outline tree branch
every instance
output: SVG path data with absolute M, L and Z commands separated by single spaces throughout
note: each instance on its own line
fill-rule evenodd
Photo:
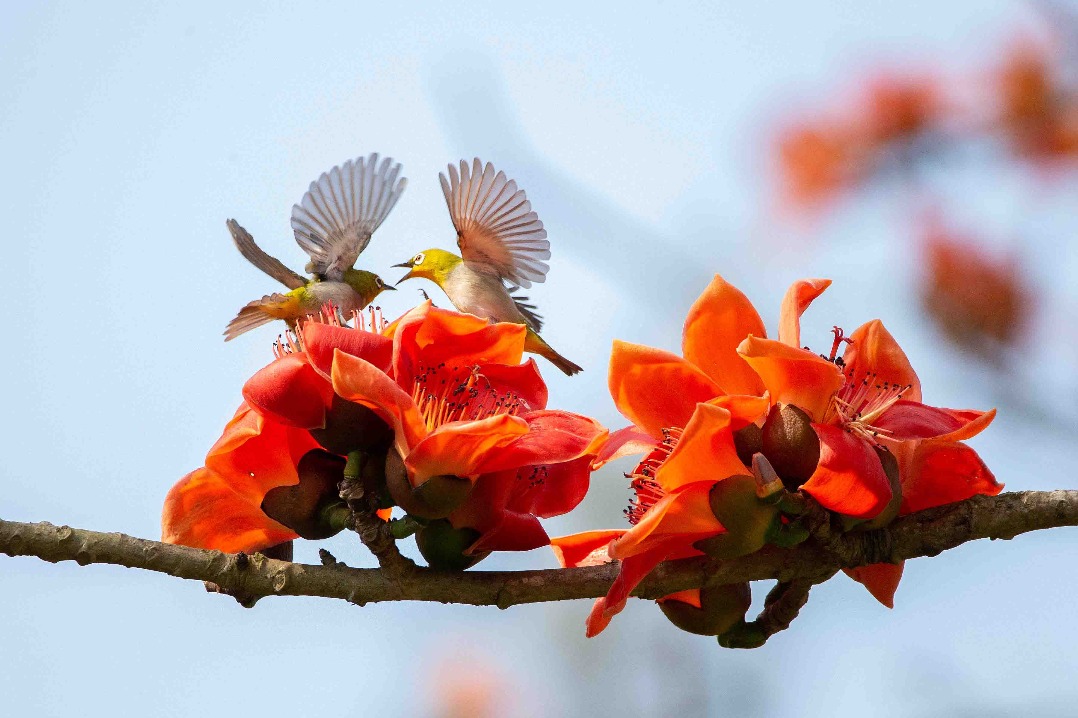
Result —
M 253 596 L 316 596 L 346 600 L 361 605 L 369 602 L 410 600 L 506 607 L 518 604 L 598 597 L 604 595 L 618 572 L 615 564 L 583 568 L 500 572 L 443 572 L 420 568 L 392 576 L 379 569 L 353 569 L 340 564 L 324 566 L 300 564 L 253 555 L 229 554 L 161 543 L 114 533 L 102 533 L 42 523 L 32 524 L 0 520 L 0 552 L 12 556 L 35 556 L 50 562 L 73 560 L 80 564 L 105 563 L 160 572 L 186 579 L 212 582 L 230 592 Z M 690 588 L 773 578 L 804 590 L 842 568 L 935 555 L 967 542 L 985 538 L 1006 540 L 1030 531 L 1078 524 L 1078 491 L 1061 491 L 1008 493 L 995 497 L 977 496 L 969 500 L 909 515 L 876 532 L 837 534 L 790 549 L 766 548 L 752 555 L 721 562 L 702 557 L 661 564 L 633 593 L 649 600 Z M 773 615 L 776 630 L 798 607 L 796 590 L 779 606 L 784 611 Z

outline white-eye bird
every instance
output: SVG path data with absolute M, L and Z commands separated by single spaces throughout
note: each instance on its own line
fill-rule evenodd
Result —
M 291 291 L 271 294 L 246 304 L 227 326 L 224 333 L 226 341 L 264 324 L 280 319 L 292 325 L 309 314 L 317 314 L 326 302 L 333 302 L 346 317 L 351 311 L 363 309 L 383 291 L 394 289 L 374 273 L 352 267 L 406 187 L 406 178 L 398 178 L 402 166 L 387 157 L 379 163 L 377 153 L 348 161 L 324 173 L 311 185 L 299 204 L 292 207 L 291 224 L 297 242 L 311 258 L 305 269 L 314 276 L 309 280 L 296 273 L 258 247 L 249 233 L 233 220 L 226 222 L 238 250 L 251 263 L 286 286 Z
M 543 356 L 568 376 L 578 373 L 582 368 L 557 352 L 539 336 L 543 321 L 525 296 L 513 296 L 510 291 L 544 281 L 549 267 L 545 261 L 550 255 L 547 233 L 523 190 L 490 163 L 484 165 L 476 157 L 471 167 L 461 159 L 459 173 L 453 164 L 448 165 L 448 177 L 439 175 L 450 216 L 457 233 L 457 244 L 462 256 L 440 249 L 428 249 L 395 266 L 409 268 L 409 272 L 396 284 L 414 277 L 426 278 L 438 285 L 457 309 L 496 322 L 520 323 L 527 327 L 525 350 Z

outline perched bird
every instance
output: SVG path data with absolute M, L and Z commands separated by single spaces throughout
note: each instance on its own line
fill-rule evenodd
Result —
M 410 269 L 397 284 L 413 277 L 427 278 L 439 286 L 458 310 L 493 321 L 524 324 L 527 328 L 525 350 L 543 356 L 567 375 L 577 374 L 582 368 L 557 352 L 539 336 L 543 321 L 527 297 L 511 295 L 511 290 L 530 287 L 533 282 L 544 282 L 549 267 L 545 261 L 550 255 L 546 231 L 523 191 L 490 163 L 484 166 L 477 157 L 471 167 L 462 159 L 459 172 L 453 164 L 448 166 L 449 177 L 439 175 L 450 216 L 457 233 L 457 244 L 462 256 L 440 249 L 429 249 L 396 266 Z
M 372 272 L 352 268 L 355 262 L 399 198 L 406 185 L 406 179 L 398 177 L 402 166 L 386 157 L 380 164 L 377 153 L 349 161 L 323 174 L 311 185 L 299 204 L 292 206 L 291 224 L 297 242 L 311 258 L 305 269 L 314 276 L 308 280 L 259 248 L 249 233 L 234 220 L 228 220 L 227 225 L 237 249 L 252 264 L 287 287 L 291 291 L 271 294 L 247 304 L 227 326 L 224 333 L 226 341 L 279 318 L 292 325 L 309 314 L 316 314 L 326 302 L 332 302 L 345 314 L 364 308 L 383 291 L 395 289 Z

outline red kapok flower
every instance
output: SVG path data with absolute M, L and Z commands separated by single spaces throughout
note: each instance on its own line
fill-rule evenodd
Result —
M 303 455 L 319 446 L 309 433 L 268 420 L 243 403 L 206 457 L 206 465 L 190 473 L 173 486 L 166 497 L 162 517 L 162 538 L 164 542 L 229 552 L 255 552 L 297 538 L 297 534 L 266 516 L 260 507 L 267 493 L 277 487 L 295 484 L 299 481 L 297 467 Z

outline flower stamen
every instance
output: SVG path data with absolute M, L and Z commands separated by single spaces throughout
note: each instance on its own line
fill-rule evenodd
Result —
M 414 378 L 412 397 L 429 431 L 452 421 L 474 421 L 499 415 L 515 415 L 522 410 L 527 410 L 526 402 L 512 392 L 500 394 L 482 374 L 478 366 L 466 368 L 463 377 L 460 366 L 449 368 L 443 363 L 433 367 L 421 367 L 418 375 Z
M 624 474 L 627 479 L 631 479 L 630 486 L 635 495 L 623 512 L 630 524 L 635 525 L 642 519 L 649 509 L 665 496 L 665 490 L 655 479 L 658 471 L 676 447 L 683 433 L 681 428 L 672 427 L 662 429 L 663 438 L 637 466 L 633 472 Z
M 879 434 L 890 432 L 873 424 L 912 388 L 911 384 L 902 385 L 886 381 L 879 381 L 876 372 L 868 372 L 860 380 L 856 380 L 851 372 L 847 372 L 843 387 L 833 396 L 827 417 L 836 419 L 838 424 L 850 431 L 874 443 Z

